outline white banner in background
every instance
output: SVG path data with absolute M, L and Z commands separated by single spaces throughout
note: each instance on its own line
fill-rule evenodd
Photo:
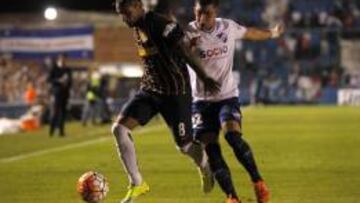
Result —
M 338 104 L 341 105 L 347 105 L 356 106 L 360 106 L 360 89 L 340 89 L 338 92 Z
M 70 37 L 44 38 L 10 38 L 0 39 L 0 51 L 5 52 L 59 52 L 83 50 L 94 50 L 93 37 L 91 36 L 72 36 Z
M 18 28 L 0 29 L 0 53 L 10 54 L 15 58 L 45 58 L 51 56 L 53 57 L 59 54 L 65 53 L 72 58 L 92 58 L 94 54 L 94 28 L 91 26 L 84 26 L 65 28 L 58 28 L 24 29 Z

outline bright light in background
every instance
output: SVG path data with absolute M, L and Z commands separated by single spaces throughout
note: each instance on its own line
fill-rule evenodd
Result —
M 56 19 L 58 15 L 57 9 L 53 7 L 49 7 L 45 9 L 44 15 L 45 19 L 51 21 Z
M 132 65 L 125 65 L 127 66 L 123 66 L 121 70 L 123 76 L 129 78 L 139 78 L 143 76 L 143 71 L 141 67 L 142 66 Z
M 106 64 L 108 65 L 103 65 L 99 67 L 100 74 L 105 74 L 122 77 L 129 78 L 138 78 L 142 77 L 144 73 L 143 72 L 142 66 L 141 66 L 137 64 Z

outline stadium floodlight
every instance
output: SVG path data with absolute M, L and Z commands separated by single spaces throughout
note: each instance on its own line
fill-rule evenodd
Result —
M 58 18 L 58 13 L 56 8 L 53 7 L 49 7 L 45 9 L 44 14 L 45 19 L 51 21 L 56 20 L 57 16 Z

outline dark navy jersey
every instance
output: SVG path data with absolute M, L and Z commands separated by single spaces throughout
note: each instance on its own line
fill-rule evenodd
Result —
M 148 12 L 138 23 L 135 29 L 135 34 L 137 41 L 139 55 L 142 59 L 144 64 L 144 75 L 141 80 L 141 89 L 147 91 L 165 95 L 177 95 L 190 94 L 191 92 L 189 76 L 186 63 L 176 50 L 178 49 L 177 45 L 184 36 L 184 32 L 178 24 L 152 12 Z

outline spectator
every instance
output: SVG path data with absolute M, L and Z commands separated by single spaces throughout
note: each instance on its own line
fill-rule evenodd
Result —
M 30 106 L 32 106 L 36 101 L 37 97 L 37 93 L 32 83 L 28 83 L 28 85 L 24 95 L 24 99 L 26 104 Z
M 65 136 L 65 126 L 67 110 L 67 107 L 70 95 L 70 90 L 72 83 L 72 72 L 70 68 L 66 67 L 65 60 L 65 55 L 59 55 L 56 62 L 53 66 L 51 70 L 49 75 L 48 80 L 51 86 L 51 97 L 52 95 L 51 101 L 52 103 L 50 123 L 50 130 L 49 135 L 52 136 L 57 128 L 61 137 Z
M 99 111 L 99 105 L 100 85 L 100 75 L 97 73 L 93 73 L 89 82 L 87 89 L 85 103 L 83 108 L 82 121 L 82 126 L 86 126 L 89 119 L 91 119 L 93 125 L 97 124 L 97 119 Z

